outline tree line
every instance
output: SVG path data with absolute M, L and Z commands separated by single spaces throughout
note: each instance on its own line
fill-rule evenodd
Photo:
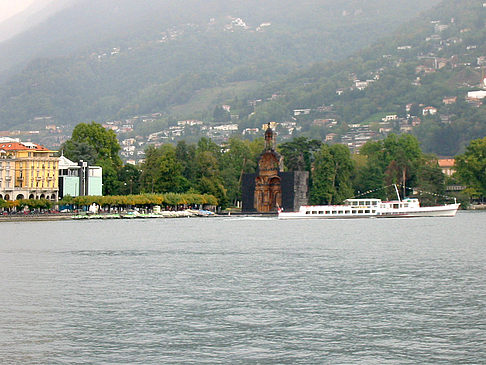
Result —
M 486 138 L 473 141 L 464 154 L 457 157 L 457 172 L 454 178 L 447 178 L 442 172 L 436 156 L 423 153 L 416 137 L 409 134 L 398 135 L 392 134 L 383 140 L 367 142 L 358 153 L 352 153 L 346 145 L 339 144 L 329 145 L 319 140 L 301 137 L 279 144 L 276 149 L 283 157 L 285 171 L 308 171 L 310 175 L 309 188 L 310 204 L 340 204 L 344 199 L 356 196 L 367 196 L 385 199 L 394 197 L 395 191 L 385 188 L 393 184 L 401 185 L 404 195 L 409 195 L 405 188 L 431 193 L 420 197 L 424 203 L 433 204 L 442 202 L 448 184 L 463 184 L 468 187 L 465 193 L 467 197 L 480 198 L 486 196 Z M 214 202 L 223 208 L 234 205 L 241 199 L 241 184 L 243 174 L 256 172 L 258 159 L 264 147 L 263 138 L 250 141 L 233 137 L 223 146 L 218 145 L 208 138 L 202 136 L 196 144 L 180 141 L 176 144 L 148 145 L 145 160 L 141 165 L 123 165 L 118 155 L 120 147 L 114 133 L 94 123 L 78 125 L 73 132 L 72 138 L 64 144 L 64 155 L 75 162 L 81 159 L 103 167 L 104 195 L 131 196 L 142 194 L 189 194 L 214 197 Z

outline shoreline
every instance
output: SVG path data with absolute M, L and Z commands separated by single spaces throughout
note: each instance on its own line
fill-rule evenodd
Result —
M 60 213 L 58 214 L 38 214 L 34 215 L 24 214 L 0 215 L 0 222 L 7 222 L 52 221 L 65 221 L 69 220 L 73 221 L 86 220 L 114 220 L 153 219 L 163 219 L 186 218 L 209 218 L 206 216 L 164 216 L 164 215 L 148 217 L 122 216 L 124 215 L 115 216 L 109 213 L 99 215 L 92 217 L 88 215 L 81 217 L 79 215 L 70 213 Z M 208 217 L 272 217 L 278 215 L 275 213 L 269 213 L 233 212 L 230 214 L 226 213 L 213 215 Z M 474 206 L 469 206 L 468 209 L 464 209 L 461 211 L 486 211 L 486 205 L 476 205 Z

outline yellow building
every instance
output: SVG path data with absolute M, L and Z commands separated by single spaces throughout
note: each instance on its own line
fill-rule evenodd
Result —
M 4 138 L 0 140 L 0 198 L 6 200 L 31 199 L 47 199 L 55 201 L 58 199 L 58 168 L 59 158 L 54 156 L 55 151 L 52 151 L 42 146 L 28 142 L 23 143 L 17 140 Z

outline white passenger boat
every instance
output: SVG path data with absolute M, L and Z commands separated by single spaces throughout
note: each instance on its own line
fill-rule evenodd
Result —
M 347 199 L 344 203 L 344 205 L 323 205 L 301 206 L 298 212 L 285 212 L 279 209 L 278 214 L 278 219 L 288 219 L 309 218 L 313 219 L 348 218 L 368 218 L 377 216 L 378 207 L 381 202 L 381 199 Z
M 460 204 L 455 201 L 454 204 L 449 204 L 437 206 L 421 207 L 418 199 L 414 198 L 406 198 L 402 200 L 384 201 L 380 199 L 349 199 L 345 200 L 344 205 L 325 205 L 301 206 L 298 212 L 285 212 L 279 209 L 278 216 L 279 219 L 325 219 L 364 218 L 368 218 L 372 217 L 381 218 L 408 217 L 455 216 Z

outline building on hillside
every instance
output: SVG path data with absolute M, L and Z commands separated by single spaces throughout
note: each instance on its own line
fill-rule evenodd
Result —
M 445 97 L 443 98 L 443 102 L 445 105 L 449 105 L 453 104 L 457 102 L 457 96 L 453 97 Z
M 17 139 L 5 138 L 0 138 L 0 198 L 6 200 L 31 199 L 46 199 L 56 201 L 58 198 L 58 162 L 59 158 L 54 156 L 55 152 L 48 149 L 40 145 L 28 142 L 21 142 Z
M 83 161 L 76 163 L 68 159 L 64 156 L 59 157 L 59 197 L 62 198 L 68 195 L 75 197 L 76 196 L 102 196 L 102 168 L 98 166 L 90 166 L 87 162 Z
M 474 100 L 481 100 L 485 98 L 486 96 L 486 90 L 481 90 L 477 91 L 474 91 L 468 92 L 467 97 L 467 99 Z
M 444 174 L 447 176 L 451 176 L 454 174 L 455 170 L 455 159 L 451 158 L 446 158 L 444 159 L 439 159 L 438 162 L 439 166 Z
M 423 108 L 422 114 L 423 116 L 430 115 L 432 116 L 433 115 L 437 114 L 438 111 L 437 108 L 430 106 Z
M 282 165 L 283 159 L 275 149 L 275 135 L 269 124 L 265 133 L 265 148 L 259 158 L 257 173 L 251 174 L 244 174 L 242 182 L 242 212 L 256 212 L 261 213 L 276 212 L 278 208 L 282 208 L 287 211 L 295 211 L 299 209 L 301 205 L 306 205 L 308 201 L 308 185 L 309 173 L 306 171 L 282 172 Z

